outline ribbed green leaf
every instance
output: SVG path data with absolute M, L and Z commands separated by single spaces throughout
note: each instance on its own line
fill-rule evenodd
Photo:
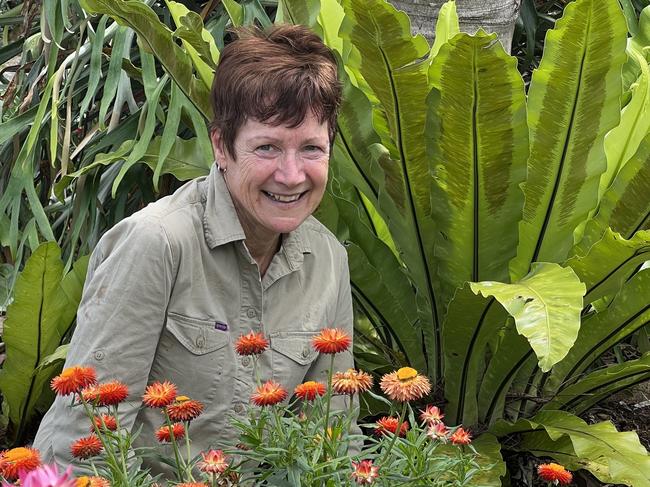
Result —
M 620 73 L 625 57 L 626 26 L 622 12 L 616 1 L 578 0 L 568 4 L 555 28 L 547 33 L 544 54 L 539 68 L 534 72 L 528 95 L 528 123 L 530 130 L 530 156 L 528 162 L 528 176 L 524 187 L 525 201 L 523 218 L 519 230 L 519 244 L 517 256 L 511 263 L 511 272 L 515 280 L 527 273 L 530 263 L 535 261 L 562 262 L 573 244 L 573 232 L 595 206 L 597 201 L 599 178 L 606 168 L 603 138 L 619 122 L 621 88 Z
M 650 354 L 646 354 L 644 357 L 604 368 L 591 373 L 574 384 L 562 389 L 554 399 L 544 405 L 541 409 L 548 410 L 562 409 L 581 415 L 585 410 L 622 389 L 638 384 L 650 379 Z
M 174 42 L 172 32 L 163 24 L 159 21 L 157 16 L 151 8 L 142 2 L 134 0 L 79 0 L 82 6 L 87 12 L 106 14 L 113 18 L 122 25 L 128 26 L 134 30 L 143 44 L 150 52 L 154 54 L 164 67 L 166 71 L 183 90 L 188 98 L 202 113 L 208 120 L 211 116 L 211 108 L 209 100 L 209 90 L 202 81 L 198 80 L 193 74 L 192 63 L 190 56 Z
M 561 385 L 573 380 L 577 380 L 585 369 L 590 365 L 604 352 L 623 339 L 650 322 L 650 304 L 647 298 L 650 294 L 650 270 L 643 270 L 634 276 L 625 284 L 607 309 L 597 313 L 592 313 L 584 318 L 575 344 L 564 359 L 554 367 L 545 385 L 545 390 L 551 392 L 558 391 Z
M 454 291 L 466 281 L 476 282 L 488 280 L 509 281 L 508 263 L 516 254 L 518 236 L 515 229 L 521 217 L 523 198 L 519 185 L 525 179 L 528 150 L 524 83 L 516 67 L 516 59 L 507 55 L 495 34 L 487 35 L 480 31 L 474 37 L 462 33 L 442 47 L 429 72 L 429 79 L 435 90 L 431 94 L 428 124 L 429 155 L 434 173 L 431 208 L 437 225 L 435 249 L 438 276 L 444 291 L 444 304 L 450 299 Z
M 457 13 L 455 0 L 451 0 L 444 3 L 441 7 L 438 14 L 435 31 L 435 38 L 430 53 L 430 58 L 434 59 L 444 44 L 451 40 L 454 36 L 460 32 L 459 21 Z
M 486 346 L 500 331 L 508 316 L 503 307 L 493 298 L 488 298 L 474 294 L 467 282 L 464 287 L 458 290 L 449 304 L 443 327 L 442 335 L 445 364 L 444 376 L 445 380 L 445 397 L 448 401 L 445 410 L 446 418 L 453 424 L 473 425 L 479 423 L 477 402 L 480 366 L 484 363 Z
M 585 297 L 585 303 L 591 303 L 605 296 L 616 293 L 638 266 L 650 259 L 650 231 L 641 231 L 636 233 L 632 239 L 626 240 L 620 235 L 608 228 L 602 239 L 592 246 L 585 256 L 575 256 L 566 261 L 565 265 L 570 266 L 585 285 L 587 289 Z
M 232 24 L 236 27 L 243 25 L 243 10 L 242 6 L 238 4 L 235 0 L 223 0 L 222 2 L 231 20 Z
M 473 292 L 495 297 L 514 318 L 518 332 L 526 337 L 538 357 L 540 369 L 547 371 L 555 364 L 564 358 L 576 339 L 580 325 L 580 317 L 585 289 L 584 285 L 570 268 L 564 268 L 556 264 L 548 263 L 535 263 L 527 276 L 512 285 L 495 282 L 470 283 Z
M 503 486 L 502 479 L 507 473 L 506 465 L 501 454 L 501 445 L 496 437 L 489 433 L 483 433 L 471 443 L 478 453 L 477 463 L 483 467 L 481 471 L 471 478 L 471 485 L 476 486 L 487 487 L 491 486 L 498 487 Z
M 423 108 L 428 90 L 427 71 L 428 63 L 423 61 L 428 55 L 429 48 L 424 37 L 411 35 L 408 17 L 385 2 L 367 2 L 359 0 L 346 0 L 342 3 L 347 15 L 340 30 L 343 39 L 352 43 L 360 55 L 349 60 L 352 70 L 359 72 L 380 104 L 373 120 L 375 129 L 380 135 L 381 145 L 375 144 L 372 149 L 382 173 L 379 178 L 379 210 L 387 224 L 410 275 L 420 293 L 419 302 L 426 349 L 431 359 L 429 374 L 434 378 L 440 369 L 438 310 L 434 289 L 434 267 L 430 194 L 431 179 L 424 142 L 425 112 Z
M 609 421 L 590 425 L 581 419 L 569 413 L 561 411 L 544 411 L 529 420 L 520 420 L 512 426 L 504 422 L 491 429 L 498 436 L 520 432 L 526 432 L 521 448 L 539 456 L 554 457 L 571 469 L 586 468 L 602 481 L 639 487 L 650 486 L 650 456 L 639 440 L 638 435 L 634 432 L 619 432 Z M 532 429 L 542 431 L 528 433 Z
M 15 299 L 7 311 L 7 318 L 4 325 L 3 338 L 7 348 L 7 357 L 0 372 L 0 389 L 8 406 L 7 414 L 13 426 L 14 439 L 20 439 L 25 432 L 24 429 L 35 412 L 34 407 L 50 377 L 47 371 L 34 372 L 44 358 L 54 352 L 58 346 L 62 336 L 61 330 L 66 330 L 75 314 L 81 294 L 81 286 L 71 278 L 62 288 L 63 264 L 60 258 L 60 249 L 54 241 L 43 244 L 33 253 L 16 282 Z
M 650 199 L 648 195 L 648 182 L 650 178 L 650 135 L 647 135 L 640 144 L 636 153 L 625 165 L 618 174 L 612 184 L 602 197 L 597 215 L 587 222 L 583 238 L 574 249 L 574 253 L 583 254 L 597 241 L 601 238 L 608 226 L 614 231 L 621 234 L 624 238 L 629 239 L 639 230 L 650 229 Z

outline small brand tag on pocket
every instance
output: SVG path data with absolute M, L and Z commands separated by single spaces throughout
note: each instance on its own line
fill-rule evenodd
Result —
M 218 321 L 216 321 L 215 324 L 215 329 L 222 331 L 227 331 L 229 327 L 228 328 L 228 324 Z

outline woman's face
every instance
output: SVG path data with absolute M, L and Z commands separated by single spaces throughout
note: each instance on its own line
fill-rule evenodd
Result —
M 212 142 L 216 158 L 222 168 L 226 170 L 225 179 L 247 239 L 264 241 L 295 229 L 316 209 L 322 198 L 327 183 L 329 152 L 328 122 L 322 123 L 310 112 L 299 127 L 273 126 L 250 119 L 239 129 L 234 144 L 235 153 L 233 158 L 225 150 L 217 130 L 212 133 Z

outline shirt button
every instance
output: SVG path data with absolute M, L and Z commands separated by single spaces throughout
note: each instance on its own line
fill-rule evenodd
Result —
M 244 409 L 244 405 L 240 403 L 239 403 L 234 406 L 234 411 L 239 414 L 243 413 Z
M 205 345 L 205 338 L 201 336 L 198 336 L 195 342 L 198 347 L 201 348 Z
M 305 346 L 302 351 L 302 355 L 305 359 L 306 358 L 310 355 L 311 350 L 309 346 Z
M 254 318 L 258 315 L 257 314 L 255 310 L 256 309 L 250 308 L 247 310 L 247 314 L 248 318 Z
M 100 350 L 99 350 L 94 353 L 94 358 L 99 361 L 103 360 L 104 356 L 104 352 Z
M 251 360 L 248 356 L 246 356 L 242 358 L 242 364 L 247 367 L 250 364 Z

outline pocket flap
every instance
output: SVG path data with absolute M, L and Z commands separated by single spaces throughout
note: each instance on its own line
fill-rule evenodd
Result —
M 316 357 L 318 353 L 312 346 L 311 342 L 316 333 L 312 332 L 278 332 L 270 335 L 270 345 L 272 349 L 280 353 L 302 365 L 306 365 L 312 362 Z
M 188 317 L 170 312 L 167 317 L 167 328 L 172 335 L 186 348 L 191 352 L 197 355 L 203 355 L 217 350 L 227 345 L 230 341 L 229 333 L 215 329 L 216 320 L 202 320 Z

